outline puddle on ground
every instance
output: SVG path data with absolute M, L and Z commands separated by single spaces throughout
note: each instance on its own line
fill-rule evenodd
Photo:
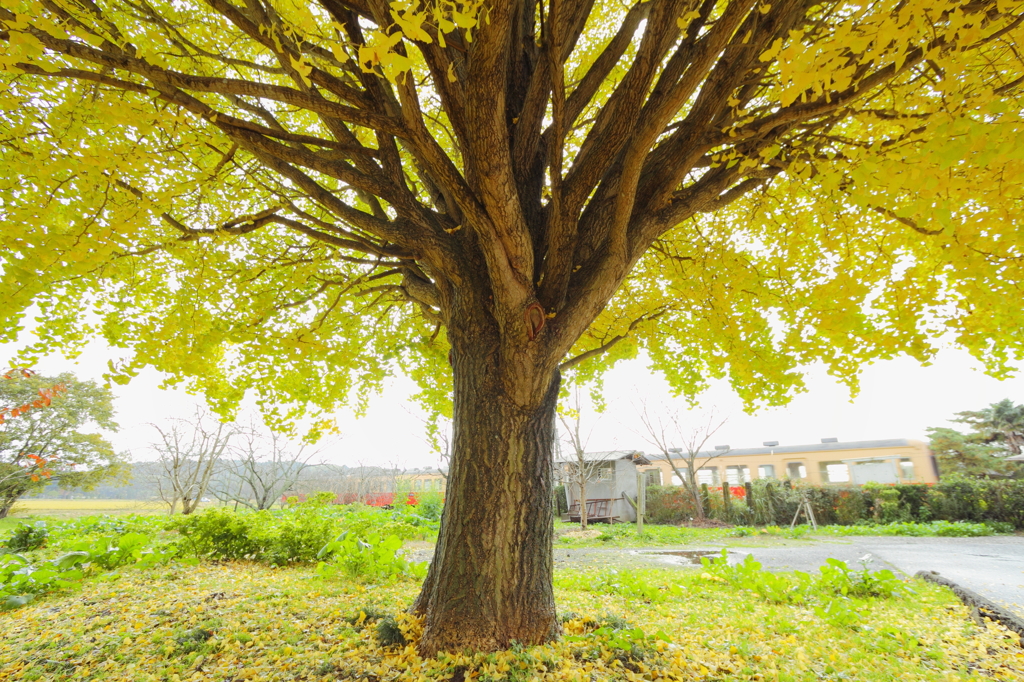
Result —
M 701 565 L 701 557 L 715 557 L 720 556 L 722 550 L 640 550 L 632 553 L 648 556 L 659 557 L 670 563 Z

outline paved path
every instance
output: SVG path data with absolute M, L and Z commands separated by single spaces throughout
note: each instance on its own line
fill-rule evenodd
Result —
M 741 561 L 750 553 L 769 570 L 799 570 L 813 573 L 829 558 L 841 559 L 857 569 L 859 560 L 866 555 L 871 554 L 873 570 L 885 568 L 911 576 L 921 570 L 935 571 L 944 577 L 986 597 L 1024 619 L 1024 536 L 993 536 L 980 538 L 852 537 L 823 540 L 800 540 L 774 539 L 758 542 L 758 546 L 741 546 L 742 540 L 729 546 L 730 561 Z M 692 546 L 673 548 L 632 549 L 614 548 L 569 548 L 556 543 L 554 553 L 555 569 L 588 568 L 616 568 L 622 570 L 639 567 L 695 568 L 700 565 L 693 553 L 702 552 L 717 555 L 723 545 Z M 425 548 L 412 553 L 415 560 L 428 560 L 433 551 Z
M 799 570 L 813 573 L 829 558 L 841 559 L 856 569 L 861 559 L 870 554 L 872 570 L 885 568 L 911 576 L 922 570 L 933 571 L 998 603 L 1024 619 L 1024 536 L 994 536 L 979 538 L 851 537 L 833 540 L 791 541 L 756 547 L 729 546 L 730 562 L 742 561 L 749 553 L 768 570 Z M 630 565 L 639 565 L 686 568 L 700 564 L 692 557 L 673 554 L 677 550 L 655 549 L 624 550 L 620 549 L 589 549 L 567 550 L 555 548 L 556 567 L 580 566 L 625 568 Z M 690 552 L 699 549 L 718 553 L 721 547 L 708 546 L 704 548 L 685 548 Z
M 938 572 L 942 576 L 987 597 L 1024 619 L 1024 537 L 1008 536 L 978 538 L 859 537 L 832 542 L 817 542 L 811 546 L 793 547 L 733 548 L 739 561 L 749 552 L 768 569 L 814 571 L 829 557 L 840 559 L 855 567 L 860 557 L 871 554 L 873 569 L 885 567 L 911 576 L 922 570 Z

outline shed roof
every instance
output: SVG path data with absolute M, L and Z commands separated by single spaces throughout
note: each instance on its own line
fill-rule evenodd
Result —
M 651 463 L 642 451 L 636 450 L 614 450 L 610 451 L 601 451 L 584 453 L 584 460 L 589 462 L 596 461 L 604 461 L 627 460 L 633 461 L 636 465 L 648 465 Z M 557 460 L 560 462 L 571 462 L 576 460 L 575 455 L 567 455 Z

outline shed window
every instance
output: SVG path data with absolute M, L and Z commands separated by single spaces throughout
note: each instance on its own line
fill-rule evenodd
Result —
M 805 463 L 801 462 L 789 462 L 787 465 L 787 475 L 792 480 L 799 480 L 806 479 L 807 475 Z
M 602 481 L 612 481 L 614 478 L 614 463 L 609 465 L 603 465 L 599 468 L 598 473 L 597 480 Z
M 900 474 L 903 479 L 913 480 L 914 476 L 914 465 L 911 459 L 906 458 L 902 458 L 899 463 L 900 469 Z
M 767 465 L 760 465 L 758 468 L 758 474 L 759 478 L 766 479 L 775 479 L 775 469 L 774 465 L 769 464 Z

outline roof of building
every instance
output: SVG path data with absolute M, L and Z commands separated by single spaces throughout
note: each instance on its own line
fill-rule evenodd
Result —
M 444 476 L 447 472 L 446 467 L 444 470 L 434 467 L 423 467 L 421 468 L 416 468 L 403 470 L 399 475 L 404 476 L 431 475 L 435 476 L 440 475 Z
M 878 440 L 852 441 L 848 442 L 831 442 L 797 445 L 783 445 L 771 447 L 766 447 L 731 449 L 727 451 L 706 451 L 699 453 L 698 457 L 702 459 L 709 457 L 736 457 L 745 456 L 835 451 L 856 450 L 898 447 L 914 447 L 920 442 L 907 439 L 882 439 Z
M 584 453 L 584 461 L 602 461 L 629 460 L 638 465 L 647 465 L 651 463 L 642 451 L 636 450 L 614 450 L 608 451 L 588 452 Z M 560 462 L 571 462 L 576 460 L 575 454 L 568 454 L 557 460 Z

